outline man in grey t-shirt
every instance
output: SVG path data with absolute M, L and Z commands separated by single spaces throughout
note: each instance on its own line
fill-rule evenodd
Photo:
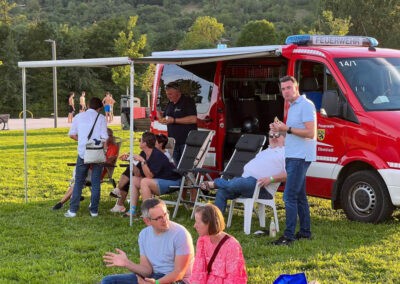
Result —
M 108 252 L 103 256 L 104 261 L 107 267 L 125 267 L 134 273 L 111 275 L 104 278 L 101 283 L 144 283 L 144 281 L 149 281 L 149 283 L 169 283 L 181 281 L 185 284 L 191 273 L 194 252 L 192 238 L 189 232 L 182 226 L 169 220 L 168 212 L 165 204 L 162 200 L 156 199 L 147 199 L 141 206 L 142 215 L 144 221 L 148 227 L 139 232 L 140 264 L 130 261 L 124 251 L 116 248 L 116 253 Z

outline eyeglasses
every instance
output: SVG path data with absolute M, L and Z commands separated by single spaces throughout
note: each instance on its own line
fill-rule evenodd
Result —
M 270 133 L 269 136 L 269 138 L 278 138 L 282 135 L 279 133 Z
M 154 221 L 158 221 L 166 219 L 168 214 L 170 213 L 168 211 L 166 212 L 162 215 L 155 218 L 151 218 L 149 217 L 150 220 Z

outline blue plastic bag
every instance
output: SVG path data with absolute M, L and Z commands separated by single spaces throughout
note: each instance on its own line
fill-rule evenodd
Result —
M 278 277 L 273 283 L 274 284 L 307 284 L 307 280 L 305 274 L 303 273 L 299 273 L 295 274 L 291 274 L 293 275 L 287 274 L 283 274 Z

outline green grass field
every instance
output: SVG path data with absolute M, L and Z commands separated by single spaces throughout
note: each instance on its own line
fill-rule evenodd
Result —
M 76 160 L 76 143 L 67 136 L 67 128 L 28 131 L 28 203 L 25 202 L 24 183 L 23 131 L 0 131 L 0 173 L 0 283 L 97 283 L 107 274 L 125 272 L 125 270 L 106 268 L 102 262 L 102 254 L 117 247 L 126 251 L 132 260 L 138 260 L 137 234 L 144 226 L 142 221 L 135 222 L 133 227 L 129 227 L 129 220 L 109 212 L 115 201 L 107 195 L 113 186 L 106 184 L 102 185 L 102 196 L 98 218 L 90 218 L 88 210 L 90 191 L 85 189 L 83 195 L 87 198 L 83 201 L 77 218 L 69 219 L 62 216 L 69 206 L 58 211 L 52 211 L 51 207 L 59 200 L 66 190 L 72 169 L 65 164 Z M 310 241 L 300 241 L 289 247 L 278 247 L 268 244 L 272 240 L 266 236 L 248 236 L 243 233 L 243 218 L 240 211 L 235 212 L 232 227 L 226 230 L 241 242 L 246 260 L 249 283 L 272 283 L 280 274 L 305 272 L 309 281 L 316 279 L 321 283 L 400 283 L 400 258 L 399 247 L 400 239 L 399 214 L 396 210 L 393 219 L 383 224 L 376 225 L 351 222 L 347 220 L 342 212 L 330 210 L 330 200 L 310 198 L 312 225 L 314 239 Z M 181 208 L 175 221 L 187 226 L 196 242 L 197 236 L 188 210 Z M 122 153 L 129 150 L 129 132 L 114 127 L 115 135 L 124 138 Z M 281 229 L 284 229 L 284 209 L 282 201 L 282 193 L 277 193 Z M 122 174 L 123 168 L 117 167 L 115 174 L 116 179 Z M 252 231 L 259 229 L 256 218 L 254 215 Z

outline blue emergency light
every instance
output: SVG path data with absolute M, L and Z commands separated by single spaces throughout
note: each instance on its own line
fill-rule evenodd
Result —
M 306 34 L 302 35 L 296 35 L 288 36 L 284 44 L 291 44 L 313 46 L 357 46 L 374 47 L 378 46 L 378 42 L 375 38 L 371 37 L 357 36 L 348 36 L 326 35 L 311 35 Z

